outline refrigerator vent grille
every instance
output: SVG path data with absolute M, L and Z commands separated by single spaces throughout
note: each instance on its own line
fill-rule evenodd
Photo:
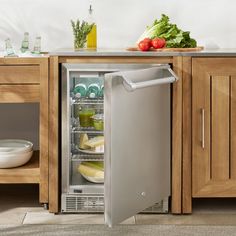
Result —
M 63 195 L 64 201 L 62 201 L 62 212 L 69 212 L 74 213 L 79 212 L 84 213 L 88 212 L 93 213 L 100 212 L 104 212 L 104 196 L 102 195 L 95 195 L 97 196 L 91 195 Z M 162 201 L 144 210 L 142 213 L 168 213 L 168 198 L 167 198 Z
M 167 199 L 160 201 L 162 202 L 157 203 L 151 207 L 148 208 L 141 212 L 144 213 L 168 213 L 168 207 L 169 209 L 168 201 L 168 197 Z
M 102 196 L 88 196 L 82 195 L 84 196 L 66 196 L 66 204 L 65 209 L 62 209 L 62 211 L 67 212 L 103 212 L 104 210 L 104 197 Z

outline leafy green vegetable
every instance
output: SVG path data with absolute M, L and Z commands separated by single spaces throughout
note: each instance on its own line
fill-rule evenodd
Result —
M 73 28 L 74 40 L 74 47 L 77 48 L 83 48 L 86 42 L 87 35 L 89 34 L 92 29 L 92 28 L 94 24 L 90 24 L 84 21 L 83 20 L 81 24 L 79 20 L 75 21 L 71 20 L 72 30 Z
M 145 38 L 148 38 L 153 39 L 157 37 L 164 38 L 166 41 L 166 47 L 173 48 L 192 48 L 197 46 L 197 44 L 196 40 L 191 38 L 190 36 L 190 32 L 186 31 L 182 31 L 182 30 L 178 28 L 176 24 L 171 24 L 169 21 L 169 17 L 166 15 L 162 14 L 162 16 L 160 20 L 155 20 L 152 26 L 149 26 L 141 36 L 138 41 L 139 42 Z

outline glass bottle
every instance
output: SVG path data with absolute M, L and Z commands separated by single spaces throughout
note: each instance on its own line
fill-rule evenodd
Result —
M 92 6 L 91 4 L 89 8 L 89 12 L 88 23 L 90 24 L 94 23 L 94 24 L 91 31 L 90 32 L 87 36 L 87 48 L 90 49 L 96 49 L 97 47 L 97 30 L 96 21 L 95 23 L 93 12 Z
M 17 56 L 13 48 L 11 43 L 10 38 L 7 38 L 5 41 L 6 50 L 5 48 L 6 52 L 6 56 L 12 57 Z
M 27 32 L 24 33 L 24 38 L 21 45 L 21 49 L 20 49 L 22 53 L 26 53 L 24 52 L 29 51 L 29 33 Z
M 82 83 L 78 83 L 80 84 L 76 84 L 74 90 L 74 96 L 77 98 L 82 98 L 86 97 L 87 89 L 87 88 L 86 84 Z
M 99 96 L 100 97 L 102 98 L 104 95 L 104 85 L 101 85 Z
M 89 85 L 88 88 L 88 97 L 91 98 L 97 98 L 99 95 L 100 90 L 100 86 L 98 84 L 94 83 L 93 83 Z
M 36 38 L 34 48 L 32 52 L 32 53 L 36 54 L 40 54 L 41 52 L 41 37 L 39 36 L 37 37 Z

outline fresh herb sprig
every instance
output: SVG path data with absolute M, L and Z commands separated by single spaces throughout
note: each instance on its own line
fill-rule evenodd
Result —
M 88 22 L 84 21 L 80 22 L 80 20 L 75 21 L 71 20 L 72 30 L 73 28 L 74 40 L 74 44 L 75 48 L 83 48 L 85 45 L 87 36 L 90 32 L 92 29 L 94 25 L 94 23 L 90 24 Z

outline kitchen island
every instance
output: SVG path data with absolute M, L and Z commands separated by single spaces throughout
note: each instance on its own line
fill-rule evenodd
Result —
M 59 114 L 59 85 L 60 63 L 82 63 L 86 64 L 95 63 L 120 63 L 124 64 L 137 63 L 170 64 L 179 78 L 178 82 L 173 84 L 172 89 L 172 183 L 171 201 L 172 199 L 171 211 L 173 214 L 192 213 L 192 198 L 197 197 L 236 197 L 234 176 L 235 174 L 235 151 L 236 141 L 233 134 L 236 132 L 234 123 L 235 115 L 235 81 L 234 83 L 235 73 L 234 69 L 236 53 L 236 49 L 228 49 L 206 50 L 195 52 L 132 52 L 124 50 L 113 50 L 81 51 L 75 52 L 72 50 L 66 49 L 50 53 L 50 123 L 49 166 L 50 170 L 49 205 L 50 212 L 59 212 L 59 174 L 58 170 L 59 162 L 59 124 L 58 120 Z M 205 160 L 200 158 L 204 156 Z

